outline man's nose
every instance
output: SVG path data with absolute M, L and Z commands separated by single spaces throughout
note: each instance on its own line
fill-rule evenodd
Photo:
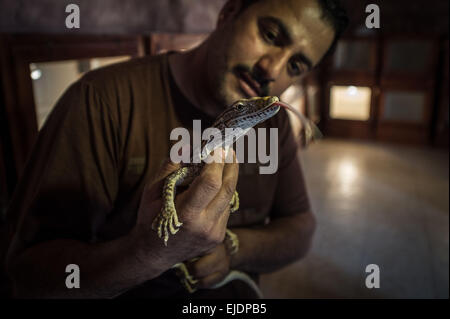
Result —
M 275 81 L 280 75 L 283 69 L 287 62 L 288 58 L 288 54 L 282 50 L 277 50 L 279 51 L 269 53 L 261 57 L 257 64 L 258 69 L 261 71 L 263 78 L 267 81 Z

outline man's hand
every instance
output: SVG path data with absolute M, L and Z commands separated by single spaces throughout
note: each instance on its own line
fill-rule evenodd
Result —
M 180 166 L 167 162 L 158 175 L 159 180 L 144 190 L 138 214 L 137 224 L 133 232 L 142 248 L 142 258 L 146 259 L 146 253 L 157 247 L 161 252 L 161 261 L 166 269 L 170 268 L 173 264 L 202 255 L 223 242 L 229 215 L 230 202 L 236 187 L 238 175 L 238 166 L 237 162 L 225 164 L 223 159 L 222 162 L 207 164 L 186 191 L 176 197 L 175 204 L 179 218 L 183 225 L 178 233 L 171 236 L 167 249 L 161 249 L 163 242 L 151 228 L 152 221 L 160 211 L 162 203 L 161 198 L 163 179 Z M 223 152 L 222 148 L 216 151 Z
M 224 279 L 230 270 L 231 261 L 231 257 L 228 253 L 225 244 L 222 243 L 214 248 L 205 255 L 194 261 L 185 263 L 189 271 L 189 272 L 198 282 L 195 288 L 210 288 Z
M 71 239 L 58 239 L 46 241 L 32 246 L 20 252 L 14 251 L 8 255 L 7 268 L 12 279 L 13 292 L 15 296 L 26 298 L 33 297 L 78 297 L 111 298 L 158 276 L 179 262 L 203 255 L 209 250 L 223 242 L 229 212 L 229 203 L 235 189 L 238 173 L 238 164 L 213 163 L 206 166 L 187 191 L 177 196 L 176 207 L 183 225 L 178 233 L 170 238 L 169 247 L 165 247 L 163 242 L 151 228 L 152 222 L 161 209 L 162 179 L 179 166 L 172 163 L 167 163 L 161 171 L 157 181 L 143 191 L 136 225 L 129 234 L 109 241 L 89 243 Z M 77 264 L 83 273 L 83 282 L 80 289 L 67 289 L 64 284 L 66 277 L 64 270 L 67 264 Z

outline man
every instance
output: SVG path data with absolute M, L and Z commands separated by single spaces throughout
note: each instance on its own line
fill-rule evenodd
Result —
M 41 132 L 25 172 L 13 198 L 9 213 L 12 236 L 7 258 L 7 267 L 12 279 L 14 295 L 20 297 L 113 297 L 121 295 L 131 297 L 187 297 L 171 265 L 200 256 L 196 261 L 188 263 L 189 272 L 198 280 L 196 297 L 249 297 L 241 283 L 233 282 L 217 290 L 205 290 L 223 279 L 232 268 L 254 275 L 274 270 L 302 257 L 308 250 L 315 225 L 311 212 L 287 116 L 284 110 L 265 123 L 265 127 L 279 128 L 279 166 L 276 175 L 261 175 L 257 173 L 257 165 L 213 163 L 207 165 L 187 190 L 176 197 L 176 208 L 184 227 L 165 246 L 150 227 L 161 206 L 161 180 L 179 166 L 168 161 L 160 168 L 170 149 L 169 135 L 172 129 L 179 126 L 190 127 L 193 119 L 201 119 L 203 128 L 207 127 L 224 108 L 238 99 L 255 96 L 278 95 L 317 64 L 330 49 L 341 31 L 342 13 L 333 1 L 303 0 L 229 0 L 221 11 L 216 29 L 202 45 L 191 51 L 135 60 L 89 73 L 68 89 L 58 103 Z M 70 264 L 79 265 L 81 282 L 78 289 L 67 289 L 65 268 Z M 231 255 L 224 240 L 227 224 L 238 237 L 240 244 L 238 253 Z M 229 216 L 229 202 L 236 188 L 241 195 L 241 207 L 239 212 Z

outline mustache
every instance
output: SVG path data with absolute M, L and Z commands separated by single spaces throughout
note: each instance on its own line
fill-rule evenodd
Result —
M 266 96 L 270 95 L 269 92 L 269 83 L 273 80 L 267 79 L 263 71 L 256 67 L 252 68 L 248 66 L 242 64 L 238 64 L 232 69 L 234 74 L 239 77 L 243 73 L 248 73 L 252 79 L 258 82 L 260 86 L 260 92 L 262 96 Z

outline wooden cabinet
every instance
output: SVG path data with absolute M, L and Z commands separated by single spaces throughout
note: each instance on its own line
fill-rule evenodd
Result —
M 439 40 L 435 37 L 413 35 L 413 36 L 350 37 L 341 39 L 322 79 L 324 92 L 323 96 L 324 132 L 330 136 L 337 136 L 372 139 L 384 141 L 425 145 L 430 144 L 433 130 L 433 116 L 436 112 L 435 102 L 441 103 L 439 116 L 441 128 L 446 126 L 442 121 L 448 108 L 448 89 L 442 89 L 440 96 L 436 96 L 437 79 L 439 60 Z

